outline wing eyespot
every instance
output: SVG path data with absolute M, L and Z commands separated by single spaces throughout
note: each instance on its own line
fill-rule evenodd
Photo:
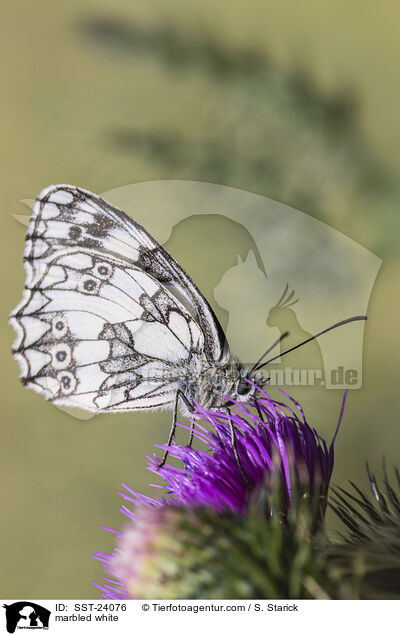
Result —
M 75 376 L 70 372 L 66 371 L 62 371 L 57 375 L 57 379 L 60 383 L 60 389 L 61 393 L 65 395 L 69 395 L 75 391 L 77 383 Z
M 52 348 L 51 352 L 52 358 L 52 365 L 55 369 L 59 370 L 67 368 L 71 365 L 72 359 L 72 354 L 71 347 L 65 343 L 61 343 Z
M 109 280 L 113 274 L 113 268 L 110 264 L 106 262 L 101 261 L 95 264 L 94 271 L 95 275 L 99 276 L 102 280 Z
M 84 276 L 78 284 L 78 290 L 84 293 L 90 294 L 94 294 L 98 293 L 100 285 L 100 281 L 95 279 L 90 276 Z
M 52 318 L 52 336 L 58 339 L 65 337 L 68 331 L 68 327 L 67 322 L 63 316 L 57 316 L 57 315 Z

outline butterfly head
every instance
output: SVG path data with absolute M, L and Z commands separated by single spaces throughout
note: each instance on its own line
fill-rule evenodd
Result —
M 211 366 L 207 365 L 203 366 L 204 362 L 200 361 L 199 369 L 194 369 L 194 373 L 189 377 L 191 381 L 187 382 L 184 391 L 188 398 L 201 404 L 204 408 L 212 410 L 232 406 L 232 402 L 248 403 L 252 401 L 257 389 L 260 384 L 261 374 L 250 369 L 245 368 L 236 358 L 230 356 L 219 364 Z
M 258 391 L 258 387 L 263 386 L 266 381 L 259 372 L 254 372 L 254 370 L 242 367 L 239 371 L 239 376 L 234 387 L 234 395 L 232 396 L 237 402 L 244 403 L 248 403 L 252 401 Z

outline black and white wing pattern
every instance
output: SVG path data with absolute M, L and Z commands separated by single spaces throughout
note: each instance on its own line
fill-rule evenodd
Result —
M 73 247 L 96 250 L 124 261 L 151 275 L 187 305 L 192 315 L 198 323 L 204 336 L 204 353 L 209 364 L 215 364 L 229 351 L 223 330 L 209 304 L 188 275 L 165 249 L 140 225 L 125 213 L 97 195 L 74 186 L 64 185 L 56 185 L 44 189 L 37 198 L 27 235 L 25 257 L 27 270 L 43 259 L 48 260 L 62 249 Z
M 57 404 L 79 407 L 96 412 L 119 411 L 166 406 L 172 403 L 182 380 L 176 372 L 177 366 L 189 365 L 192 357 L 202 352 L 204 345 L 203 335 L 197 324 L 183 306 L 157 281 L 139 269 L 120 260 L 93 250 L 73 248 L 61 251 L 50 259 L 36 262 L 34 272 L 27 282 L 24 298 L 11 317 L 18 334 L 14 352 L 21 366 L 23 383 Z
M 142 228 L 126 215 L 97 196 L 71 186 L 52 186 L 41 193 L 36 203 L 28 230 L 25 252 L 26 280 L 24 298 L 12 314 L 11 321 L 18 334 L 13 350 L 20 363 L 22 381 L 55 403 L 100 412 L 144 409 L 171 405 L 182 382 L 185 368 L 189 367 L 194 357 L 216 362 L 222 357 L 224 344 L 221 329 L 208 304 L 187 275 L 167 252 Z M 189 310 L 179 299 L 179 295 L 187 299 Z

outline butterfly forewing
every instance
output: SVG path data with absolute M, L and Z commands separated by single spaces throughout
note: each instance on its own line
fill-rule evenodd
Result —
M 50 261 L 59 251 L 75 247 L 81 250 L 93 250 L 118 259 L 134 266 L 157 281 L 179 299 L 185 299 L 188 309 L 198 324 L 204 336 L 204 354 L 210 364 L 217 363 L 228 351 L 223 330 L 208 303 L 186 273 L 166 250 L 142 227 L 126 214 L 103 199 L 89 192 L 73 186 L 60 185 L 50 187 L 42 191 L 35 204 L 32 219 L 28 230 L 25 254 L 28 277 L 35 277 L 35 271 L 43 261 Z

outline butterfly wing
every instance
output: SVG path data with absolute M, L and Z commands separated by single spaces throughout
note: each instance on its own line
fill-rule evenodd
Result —
M 204 337 L 196 322 L 182 304 L 158 281 L 147 273 L 127 262 L 93 249 L 82 248 L 58 249 L 46 248 L 45 258 L 38 256 L 41 238 L 32 238 L 27 250 L 30 265 L 26 282 L 24 298 L 10 318 L 19 335 L 13 350 L 20 363 L 23 382 L 57 404 L 79 407 L 96 412 L 118 411 L 157 407 L 171 404 L 178 388 L 182 388 L 182 367 L 188 368 L 193 356 L 202 353 L 204 346 Z M 37 224 L 35 233 L 42 229 Z
M 141 226 L 125 213 L 98 196 L 77 187 L 65 185 L 55 185 L 43 190 L 36 201 L 27 237 L 25 256 L 28 267 L 35 267 L 35 262 L 50 258 L 61 249 L 72 247 L 95 250 L 115 257 L 137 267 L 141 271 L 149 274 L 172 292 L 180 300 L 184 299 L 192 316 L 198 323 L 204 335 L 204 353 L 210 364 L 217 363 L 228 350 L 223 330 L 210 306 L 197 287 L 186 273 L 166 250 Z

